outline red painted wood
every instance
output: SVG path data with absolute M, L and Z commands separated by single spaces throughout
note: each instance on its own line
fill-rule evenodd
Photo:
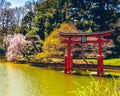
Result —
M 97 58 L 98 65 L 97 72 L 98 76 L 103 76 L 103 61 L 102 48 L 101 37 L 99 35 L 98 40 L 98 60 Z
M 70 38 L 80 37 L 85 35 L 91 37 L 97 37 L 101 36 L 102 37 L 109 36 L 115 31 L 113 30 L 109 31 L 107 31 L 101 32 L 97 33 L 99 32 L 95 33 L 86 33 L 88 32 L 80 33 L 65 33 L 61 32 L 59 33 L 61 37 L 65 37 Z
M 68 58 L 66 54 L 65 56 L 65 60 L 64 69 L 64 73 L 67 74 L 68 64 Z
M 71 53 L 70 58 L 70 74 L 72 72 L 73 68 L 73 55 Z
M 71 40 L 71 44 L 80 44 L 82 42 L 80 41 L 75 41 Z M 97 41 L 93 40 L 88 40 L 87 43 L 98 43 L 98 39 Z M 101 40 L 101 43 L 109 43 L 111 41 L 109 40 Z M 69 41 L 70 40 L 64 40 L 60 42 L 63 43 L 67 43 L 68 45 Z
M 103 58 L 104 58 L 102 54 L 102 45 L 103 43 L 107 43 L 111 41 L 109 40 L 102 39 L 104 38 L 102 37 L 108 36 L 112 34 L 113 30 L 111 31 L 107 31 L 99 33 L 60 33 L 60 36 L 68 39 L 69 40 L 64 40 L 60 42 L 63 43 L 67 44 L 68 47 L 67 52 L 67 56 L 65 58 L 65 73 L 69 74 L 70 73 L 71 73 L 73 66 L 73 58 L 71 54 L 71 45 L 74 44 L 80 44 L 81 42 L 81 40 L 72 40 L 72 38 L 81 38 L 81 36 L 94 37 L 99 38 L 96 40 L 87 40 L 86 44 L 87 43 L 92 43 L 96 44 L 97 42 L 98 46 L 98 56 L 97 60 L 98 64 L 97 71 L 98 76 L 103 76 L 104 71 L 103 70 L 103 66 L 104 68 L 103 63 Z
M 103 76 L 104 74 L 104 67 L 103 62 L 104 56 L 102 55 L 98 55 L 97 60 L 98 63 L 97 68 L 97 75 L 99 76 Z
M 98 44 L 98 55 L 101 55 L 102 53 L 102 48 L 101 41 L 101 37 L 98 37 L 98 42 L 97 40 Z
M 71 55 L 71 38 L 69 38 L 68 43 L 68 48 L 67 52 L 68 50 L 67 55 L 68 57 L 68 61 L 67 66 L 68 64 L 67 69 L 67 74 L 70 74 L 71 72 L 70 64 L 71 65 L 72 64 L 71 60 L 72 62 L 71 58 L 72 60 Z

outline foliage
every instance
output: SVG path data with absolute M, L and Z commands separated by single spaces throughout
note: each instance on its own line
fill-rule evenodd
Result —
M 29 33 L 27 34 L 36 34 L 40 36 L 42 40 L 45 40 L 47 36 L 51 33 L 53 29 L 59 27 L 59 25 L 66 21 L 69 22 L 73 22 L 77 24 L 77 28 L 81 30 L 83 30 L 89 32 L 101 31 L 110 30 L 114 28 L 115 28 L 116 21 L 119 19 L 120 12 L 119 11 L 120 6 L 119 5 L 119 0 L 113 1 L 115 0 L 101 0 L 103 1 L 97 0 L 86 0 L 88 1 L 82 0 L 75 0 L 77 1 L 71 0 L 52 0 L 47 0 L 42 2 L 36 2 L 34 13 L 34 15 L 32 18 L 32 23 L 31 21 L 33 28 L 27 32 Z M 109 53 L 105 53 L 105 55 L 109 55 L 107 54 L 110 53 L 110 50 L 109 52 L 107 51 Z M 105 47 L 103 51 L 105 52 L 106 48 Z M 115 43 L 115 45 L 117 44 L 118 46 L 118 43 Z M 27 16 L 30 17 L 32 16 Z M 26 23 L 28 24 L 27 21 Z M 116 45 L 115 47 L 117 47 Z M 110 47 L 109 49 L 111 49 Z
M 24 25 L 27 32 L 31 30 L 33 25 L 32 24 L 32 19 L 34 15 L 35 14 L 31 11 L 27 13 L 22 20 L 22 25 Z
M 87 61 L 88 56 L 91 57 L 92 56 L 96 57 L 97 55 L 97 46 L 94 44 L 86 44 L 82 43 L 84 44 L 74 44 L 72 50 L 73 48 L 72 52 L 73 50 L 73 58 L 77 59 L 76 58 L 82 59 L 85 63 L 85 64 L 89 64 L 90 63 L 88 59 Z M 91 63 L 92 63 L 92 62 L 91 61 Z
M 64 55 L 66 52 L 65 48 L 66 49 L 67 49 L 65 45 L 63 44 L 61 44 L 61 39 L 64 39 L 59 37 L 61 36 L 57 33 L 62 32 L 78 32 L 78 31 L 75 26 L 77 24 L 73 23 L 64 23 L 59 27 L 61 28 L 57 28 L 52 32 L 51 32 L 50 36 L 47 37 L 44 42 L 42 47 L 43 53 L 41 53 L 37 55 L 36 56 L 37 60 L 39 58 L 45 58 L 45 57 L 49 58 L 53 57 L 55 58 L 60 57 L 64 57 Z M 86 60 L 87 56 L 96 56 L 97 54 L 97 50 L 98 50 L 96 45 L 92 44 L 74 44 L 72 47 L 72 51 L 74 59 L 75 58 L 82 58 L 84 62 L 88 64 L 89 63 L 87 59 Z M 109 45 L 105 44 L 107 45 L 104 45 L 105 48 L 103 49 L 106 50 Z M 106 55 L 106 51 L 105 50 L 104 55 Z
M 115 47 L 109 49 L 112 51 L 112 52 L 113 53 L 108 56 L 109 58 L 112 57 L 110 58 L 120 57 L 120 50 L 119 52 L 120 46 L 120 26 L 115 28 L 115 32 L 113 34 L 110 38 L 113 39 L 115 46 Z
M 15 19 L 15 22 L 17 22 L 14 28 L 18 28 L 19 31 L 19 29 L 16 25 L 18 25 L 21 19 L 20 18 L 24 16 L 24 17 L 22 20 L 22 25 L 23 27 L 21 31 L 29 34 L 29 31 L 31 35 L 33 31 L 33 33 L 39 35 L 42 40 L 44 40 L 50 33 L 54 28 L 59 26 L 62 23 L 68 21 L 77 21 L 79 30 L 80 29 L 83 30 L 90 32 L 95 31 L 101 31 L 113 29 L 115 26 L 115 24 L 119 17 L 120 12 L 119 11 L 120 7 L 119 5 L 120 1 L 118 0 L 101 0 L 103 1 L 97 0 L 74 0 L 40 0 L 39 2 L 39 0 L 35 2 L 30 2 L 30 1 L 26 3 L 25 8 L 19 8 L 11 9 L 16 13 L 14 13 L 15 15 L 11 17 L 15 17 L 15 18 L 10 20 L 10 21 Z M 8 7 L 6 7 L 7 9 L 8 10 L 12 10 Z M 4 5 L 4 7 L 10 5 L 10 4 L 6 5 Z M 23 10 L 25 11 L 21 11 L 21 9 Z M 9 16 L 11 16 L 10 13 Z M 3 15 L 0 16 L 3 17 Z M 23 15 L 26 14 L 25 16 Z M 5 0 L 1 0 L 3 1 Z M 5 11 L 4 9 L 3 11 Z M 17 13 L 17 17 L 16 15 Z
M 14 35 L 9 35 L 5 36 L 3 41 L 6 48 L 6 56 L 8 61 L 14 61 L 22 58 L 23 56 L 25 59 L 29 59 L 29 57 L 30 57 L 36 53 L 41 51 L 41 47 L 40 40 L 39 36 L 35 35 L 29 36 L 25 36 L 21 34 L 16 34 Z
M 6 35 L 20 33 L 30 36 L 31 35 L 39 35 L 40 39 L 44 41 L 49 36 L 51 32 L 60 27 L 61 24 L 63 24 L 63 22 L 67 22 L 71 23 L 72 22 L 76 24 L 78 29 L 83 30 L 89 32 L 93 32 L 97 31 L 97 32 L 114 29 L 116 25 L 116 20 L 117 22 L 120 17 L 120 8 L 119 3 L 120 5 L 120 0 L 38 0 L 35 2 L 30 2 L 32 1 L 27 2 L 25 6 L 24 7 L 16 8 L 10 8 L 11 4 L 10 3 L 5 1 L 6 0 L 1 0 L 0 5 L 0 12 L 1 10 L 0 17 L 0 35 L 2 36 L 1 40 Z M 113 51 L 112 55 L 109 55 L 109 57 L 119 56 L 119 43 L 117 39 L 116 38 L 120 39 L 119 38 L 119 28 L 118 28 L 111 38 L 112 39 L 113 39 L 115 43 L 115 47 L 113 48 L 108 48 Z M 62 54 L 61 52 L 59 55 Z
M 19 57 L 24 56 L 25 56 L 24 49 L 25 49 L 24 44 L 32 45 L 32 42 L 30 41 L 25 40 L 25 36 L 21 34 L 17 34 L 15 35 L 11 35 L 5 36 L 3 41 L 5 45 L 6 49 L 6 56 L 8 61 L 14 61 L 18 59 Z
M 44 2 L 39 2 L 39 1 L 35 3 L 34 7 L 34 11 L 29 8 L 29 10 L 26 15 L 23 19 L 22 23 L 23 21 L 23 23 L 26 27 L 23 28 L 28 32 L 26 33 L 31 34 L 33 32 L 40 36 L 40 37 L 43 41 L 47 35 L 48 36 L 51 31 L 53 30 L 54 26 L 54 19 L 55 19 L 53 15 L 54 15 L 55 9 L 56 11 L 57 0 L 51 0 L 53 1 L 49 0 L 45 0 Z
M 21 22 L 22 17 L 25 15 L 25 11 L 23 7 L 11 8 L 10 9 L 11 3 L 6 1 L 7 0 L 1 0 L 0 3 L 0 46 L 4 45 L 3 44 L 3 40 L 4 36 L 6 36 L 10 34 L 15 34 L 20 32 L 20 28 Z
M 18 33 L 19 31 L 19 25 L 21 24 L 21 20 L 22 18 L 25 14 L 24 8 L 21 7 L 17 8 L 10 8 L 11 4 L 10 3 L 5 1 L 2 6 L 0 6 L 1 7 L 0 10 L 1 11 L 0 16 L 0 25 L 1 23 L 0 28 L 0 34 L 4 36 L 5 35 L 13 33 L 11 34 L 15 33 Z
M 50 52 L 42 52 L 35 55 L 35 60 L 36 62 L 45 63 L 49 63 L 47 62 L 51 63 L 53 60 L 50 58 L 48 57 L 51 57 L 49 53 Z
M 0 56 L 4 56 L 5 54 L 5 48 L 1 46 L 0 47 Z
M 78 9 L 81 10 L 81 20 L 79 20 L 78 24 L 78 28 L 85 30 L 91 31 L 95 32 L 93 31 L 103 31 L 113 29 L 115 26 L 115 24 L 118 19 L 120 14 L 119 10 L 120 6 L 119 7 L 120 1 L 118 0 L 101 0 L 103 1 L 99 0 L 92 0 L 84 1 L 86 0 L 81 0 L 82 1 L 78 3 L 82 3 L 81 7 L 75 3 Z M 78 1 L 80 0 L 78 0 L 76 0 Z
M 115 96 L 120 96 L 120 89 L 119 91 L 120 83 L 120 78 L 118 79 L 112 78 L 114 79 L 114 83 L 113 81 L 112 84 L 114 86 L 108 87 L 108 83 L 106 84 L 104 84 L 104 80 L 103 82 L 102 78 L 97 78 L 100 79 L 96 81 L 95 79 L 94 81 L 94 79 L 95 78 L 91 77 L 93 80 L 91 81 L 90 84 L 84 87 L 79 84 L 76 82 L 73 83 L 76 84 L 78 86 L 75 91 L 73 91 L 71 92 L 76 94 L 76 96 L 112 96 L 110 95 Z
M 60 32 L 77 32 L 77 30 L 74 24 L 70 23 L 72 24 L 68 23 L 63 23 L 60 27 L 60 28 L 53 29 L 55 30 L 51 32 L 51 33 L 45 40 L 42 47 L 44 54 L 42 52 L 41 54 L 43 55 L 39 55 L 37 56 L 38 59 L 38 57 L 39 56 L 39 58 L 44 57 L 44 56 L 45 53 L 47 57 L 59 57 L 64 55 L 65 51 L 65 47 L 62 43 L 61 45 L 61 39 L 59 33 Z
M 28 47 L 27 50 L 29 49 L 28 48 L 32 49 L 30 50 L 29 51 L 32 51 L 28 53 L 34 54 L 40 52 L 42 50 L 41 47 L 41 41 L 38 35 L 28 35 L 27 37 L 26 35 L 26 40 L 31 41 L 32 42 L 32 46 L 30 47 Z

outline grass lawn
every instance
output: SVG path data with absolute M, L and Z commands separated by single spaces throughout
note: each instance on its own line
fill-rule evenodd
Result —
M 104 64 L 107 65 L 109 65 L 120 66 L 120 58 L 116 58 L 112 59 L 108 59 L 104 60 Z
M 116 66 L 120 66 L 120 58 L 114 58 L 112 59 L 104 59 L 104 65 L 111 65 Z M 95 59 L 91 59 L 92 62 L 94 62 L 94 64 L 97 64 L 97 60 Z

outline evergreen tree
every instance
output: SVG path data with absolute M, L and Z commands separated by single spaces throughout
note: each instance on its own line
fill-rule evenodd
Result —
M 110 48 L 110 49 L 112 52 L 112 54 L 111 54 L 106 57 L 111 58 L 115 57 L 114 58 L 116 57 L 120 57 L 120 50 L 119 52 L 120 46 L 120 26 L 119 26 L 117 27 L 116 27 L 114 32 L 112 36 L 110 36 L 110 40 L 111 39 L 114 41 L 115 47 Z
M 116 26 L 114 26 L 119 17 L 120 13 L 119 8 L 120 8 L 119 3 L 120 5 L 120 1 L 118 0 L 89 0 L 91 4 L 91 10 L 90 8 L 91 13 L 90 15 L 92 20 L 93 20 L 98 27 L 97 29 L 92 28 L 96 31 L 103 31 L 112 29 Z

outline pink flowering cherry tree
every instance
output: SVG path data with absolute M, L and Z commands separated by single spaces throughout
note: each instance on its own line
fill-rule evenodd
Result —
M 3 42 L 6 48 L 6 57 L 8 61 L 14 61 L 18 60 L 19 57 L 24 57 L 25 56 L 24 49 L 25 51 L 25 46 L 23 45 L 27 45 L 26 44 L 30 46 L 31 44 L 32 46 L 32 42 L 28 40 L 26 40 L 24 35 L 20 34 L 17 34 L 13 35 L 8 35 L 4 37 Z

